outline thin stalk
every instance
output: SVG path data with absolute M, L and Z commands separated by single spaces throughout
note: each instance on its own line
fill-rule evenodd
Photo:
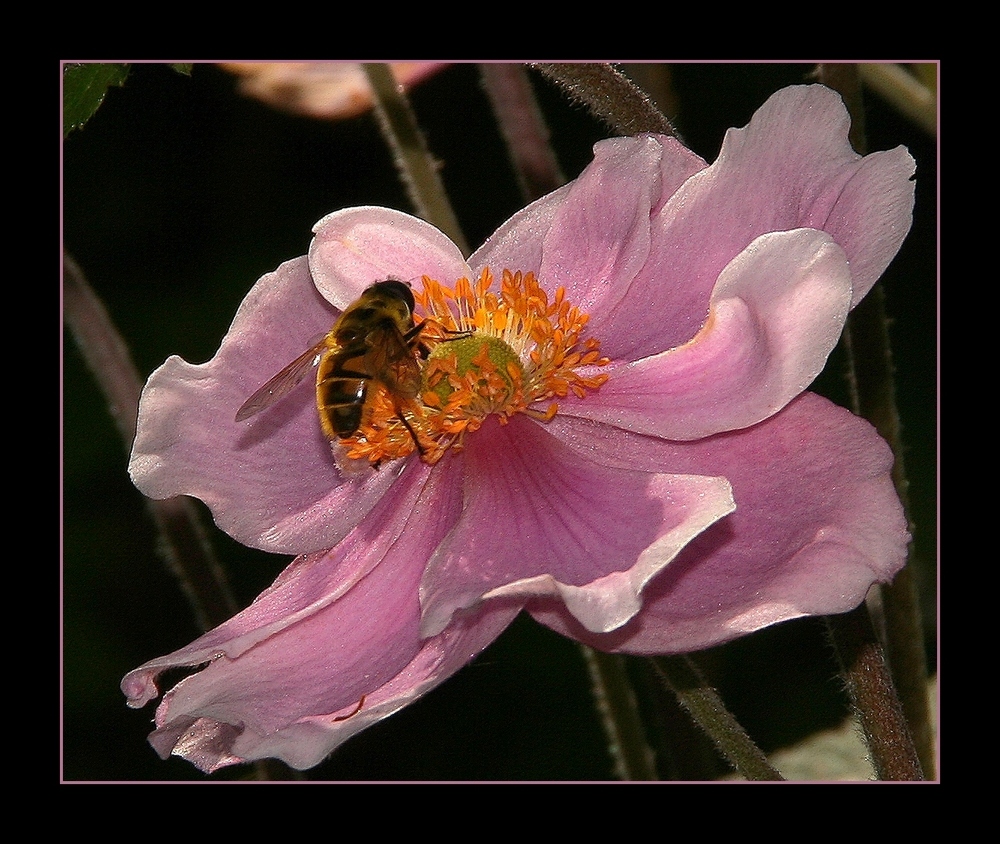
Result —
M 902 453 L 900 422 L 896 408 L 892 365 L 884 303 L 884 290 L 877 285 L 849 316 L 843 341 L 851 364 L 852 409 L 872 422 L 880 434 L 892 447 L 896 457 L 893 469 L 893 480 L 905 510 L 909 512 L 908 485 Z M 923 770 L 932 778 L 935 768 L 934 734 L 927 686 L 928 674 L 920 608 L 911 559 L 891 584 L 880 587 L 883 627 L 889 666 Z M 918 528 L 911 523 L 911 534 Z
M 935 88 L 930 86 L 900 65 L 892 63 L 863 63 L 858 66 L 861 78 L 865 85 L 896 108 L 900 112 L 934 138 L 937 134 L 937 98 Z M 935 65 L 927 65 L 917 70 L 936 70 Z
M 717 692 L 704 678 L 694 661 L 686 655 L 649 658 L 655 670 L 665 684 L 673 691 L 681 705 L 698 725 L 714 742 L 718 750 L 740 775 L 749 780 L 768 781 L 779 781 L 785 779 L 770 763 L 743 728 L 725 706 Z
M 648 743 L 633 687 L 627 671 L 625 659 L 619 655 L 603 653 L 581 645 L 581 650 L 586 661 L 596 706 L 608 744 L 616 778 L 627 781 L 649 781 L 658 779 L 654 755 Z
M 127 347 L 102 303 L 90 286 L 82 270 L 71 256 L 63 254 L 63 307 L 66 324 L 108 403 L 109 411 L 128 451 L 135 437 L 138 406 L 142 382 Z M 177 579 L 201 630 L 208 630 L 230 618 L 238 609 L 222 568 L 214 554 L 192 501 L 183 495 L 163 500 L 146 499 L 160 538 L 160 548 L 167 566 Z M 251 766 L 257 779 L 295 779 L 301 776 L 277 760 L 266 760 Z
M 609 64 L 593 63 L 575 63 L 559 64 L 538 63 L 531 65 L 558 86 L 574 101 L 584 104 L 594 116 L 602 120 L 618 135 L 631 135 L 643 132 L 650 132 L 678 136 L 670 121 L 653 103 L 647 95 L 622 73 Z
M 550 134 L 537 103 L 530 81 L 523 65 L 502 63 L 486 63 L 479 66 L 483 83 L 507 147 L 519 186 L 526 201 L 531 201 L 558 188 L 565 180 L 549 142 Z
M 924 780 L 922 768 L 880 644 L 876 636 L 866 604 L 850 612 L 825 618 L 841 667 L 841 671 L 871 754 L 878 780 L 905 781 Z
M 64 259 L 63 289 L 64 317 L 79 348 L 108 402 L 109 410 L 127 450 L 135 439 L 137 410 L 142 383 L 128 350 L 106 311 L 75 261 L 68 254 Z M 159 501 L 146 499 L 161 538 L 161 545 L 167 565 L 177 578 L 202 630 L 208 630 L 232 616 L 238 608 L 224 575 L 210 547 L 193 504 L 188 498 L 181 496 Z
M 383 64 L 363 64 L 364 69 L 374 93 L 376 114 L 383 133 L 393 153 L 396 166 L 418 215 L 439 228 L 468 256 L 470 252 L 439 175 L 437 165 L 430 152 L 407 99 L 388 66 Z

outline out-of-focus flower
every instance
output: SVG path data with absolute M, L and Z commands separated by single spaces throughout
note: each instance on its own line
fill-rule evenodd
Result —
M 909 535 L 890 477 L 892 453 L 868 423 L 806 390 L 838 340 L 849 309 L 865 295 L 894 256 L 911 223 L 914 163 L 904 148 L 858 157 L 847 144 L 848 116 L 838 96 L 822 86 L 801 86 L 775 93 L 742 130 L 731 130 L 711 167 L 671 138 L 649 135 L 600 141 L 592 164 L 573 182 L 521 210 L 468 259 L 433 226 L 397 211 L 371 207 L 339 211 L 318 222 L 309 255 L 284 264 L 252 287 L 214 359 L 197 367 L 173 356 L 151 376 L 143 394 L 130 470 L 138 487 L 153 498 L 187 493 L 206 501 L 220 527 L 247 546 L 300 555 L 250 607 L 187 647 L 131 671 L 121 685 L 133 707 L 157 696 L 156 677 L 167 668 L 206 665 L 164 694 L 150 741 L 161 754 L 179 753 L 204 770 L 274 755 L 301 769 L 315 764 L 349 736 L 396 711 L 452 674 L 494 640 L 522 608 L 555 630 L 605 651 L 644 654 L 698 650 L 787 619 L 849 610 L 902 567 Z M 301 352 L 375 281 L 390 278 L 414 280 L 417 321 L 428 320 L 421 390 L 400 396 L 371 381 L 367 419 L 354 436 L 331 443 L 321 432 L 314 393 L 305 383 L 247 421 L 232 421 L 249 395 Z
M 222 68 L 240 77 L 240 88 L 243 93 L 285 111 L 322 119 L 345 119 L 361 114 L 373 107 L 373 95 L 362 67 L 359 63 L 327 61 L 323 62 L 256 62 L 222 63 Z M 447 63 L 433 62 L 393 62 L 389 66 L 400 85 L 410 88 L 444 67 Z

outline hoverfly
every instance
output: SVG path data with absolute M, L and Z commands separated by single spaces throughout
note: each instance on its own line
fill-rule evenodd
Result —
M 396 402 L 398 417 L 412 437 L 421 455 L 424 449 L 399 405 L 401 401 L 413 399 L 419 392 L 421 377 L 419 358 L 425 358 L 430 351 L 421 337 L 426 321 L 414 325 L 414 297 L 409 284 L 390 278 L 370 285 L 357 300 L 346 308 L 331 329 L 322 339 L 291 362 L 247 399 L 236 414 L 235 421 L 240 422 L 265 409 L 288 394 L 317 363 L 316 400 L 322 429 L 330 440 L 353 436 L 362 424 L 369 387 L 373 381 L 383 386 Z

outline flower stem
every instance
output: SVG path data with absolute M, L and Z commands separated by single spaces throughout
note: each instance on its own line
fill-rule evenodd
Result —
M 408 101 L 387 65 L 365 63 L 363 67 L 373 90 L 376 112 L 383 133 L 393 152 L 398 171 L 419 216 L 436 226 L 450 238 L 467 257 L 470 251 L 442 184 L 435 162 L 429 151 Z
M 766 757 L 724 705 L 716 690 L 709 685 L 692 659 L 687 655 L 650 657 L 656 673 L 674 693 L 681 705 L 698 725 L 712 740 L 720 752 L 740 775 L 749 780 L 772 781 L 784 780 L 783 776 L 769 763 Z
M 867 742 L 878 780 L 908 781 L 923 780 L 924 776 L 902 708 L 896 696 L 894 686 L 866 606 L 862 605 L 850 612 L 825 618 L 841 664 L 841 670 Z
M 523 65 L 500 63 L 485 63 L 480 66 L 483 83 L 507 146 L 518 183 L 524 197 L 529 202 L 561 186 L 566 181 L 549 143 L 549 132 L 535 98 L 530 81 Z
M 909 512 L 908 485 L 902 453 L 900 422 L 896 405 L 883 289 L 879 283 L 849 316 L 843 339 L 850 363 L 853 410 L 873 423 L 881 436 L 892 446 L 896 458 L 893 468 L 893 479 L 905 511 Z M 911 558 L 891 584 L 880 587 L 887 656 L 890 668 L 923 769 L 931 777 L 934 770 L 934 737 L 927 691 L 927 667 L 921 616 Z M 910 523 L 911 534 L 918 529 Z
M 634 691 L 627 670 L 624 658 L 618 655 L 603 653 L 582 645 L 581 649 L 590 675 L 595 702 L 608 743 L 608 747 L 613 761 L 615 776 L 624 781 L 649 781 L 658 779 L 654 755 L 647 742 Z
M 64 316 L 78 346 L 108 401 L 110 411 L 127 449 L 134 439 L 141 380 L 125 344 L 113 325 L 103 305 L 90 287 L 82 271 L 72 258 L 66 254 L 64 258 L 63 286 Z M 206 630 L 226 620 L 237 611 L 237 606 L 208 542 L 192 502 L 185 497 L 181 496 L 160 501 L 146 500 L 163 541 L 162 545 L 168 566 L 177 578 L 202 629 Z
M 90 286 L 82 270 L 71 256 L 63 254 L 63 301 L 64 317 L 77 345 L 108 402 L 110 413 L 128 449 L 135 437 L 137 412 L 142 383 L 129 351 L 100 300 Z M 168 568 L 176 577 L 201 629 L 208 630 L 230 618 L 238 609 L 223 571 L 214 554 L 192 501 L 184 495 L 163 500 L 146 499 L 161 539 L 161 547 Z M 253 765 L 258 779 L 285 779 L 299 776 L 275 759 Z
M 937 136 L 937 99 L 935 89 L 896 63 L 863 63 L 858 66 L 860 75 L 864 84 L 888 102 L 931 136 Z M 925 65 L 917 71 L 925 71 L 924 76 L 933 78 L 935 65 Z
M 652 132 L 676 136 L 677 132 L 669 120 L 635 84 L 609 64 L 595 63 L 575 63 L 557 64 L 538 63 L 531 65 L 563 90 L 570 98 L 587 106 L 590 111 L 609 126 L 617 135 L 630 135 L 642 132 Z

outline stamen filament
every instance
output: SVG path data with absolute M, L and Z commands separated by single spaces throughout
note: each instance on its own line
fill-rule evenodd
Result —
M 487 416 L 496 415 L 502 425 L 518 412 L 542 422 L 551 421 L 558 412 L 558 403 L 550 402 L 545 410 L 535 407 L 549 399 L 573 395 L 583 399 L 607 380 L 607 374 L 580 375 L 577 368 L 607 366 L 609 359 L 600 355 L 600 342 L 595 338 L 580 339 L 589 317 L 567 301 L 565 288 L 556 289 L 551 301 L 532 273 L 502 271 L 499 294 L 491 290 L 495 277 L 487 267 L 474 281 L 460 277 L 452 290 L 426 275 L 422 280 L 423 291 L 413 291 L 418 313 L 414 321 L 429 324 L 420 334 L 421 344 L 431 351 L 421 363 L 423 387 L 413 399 L 399 399 L 377 382 L 371 383 L 367 418 L 354 436 L 340 440 L 350 458 L 369 460 L 374 465 L 418 451 L 423 461 L 434 464 L 449 450 L 461 451 L 466 436 L 478 430 Z

